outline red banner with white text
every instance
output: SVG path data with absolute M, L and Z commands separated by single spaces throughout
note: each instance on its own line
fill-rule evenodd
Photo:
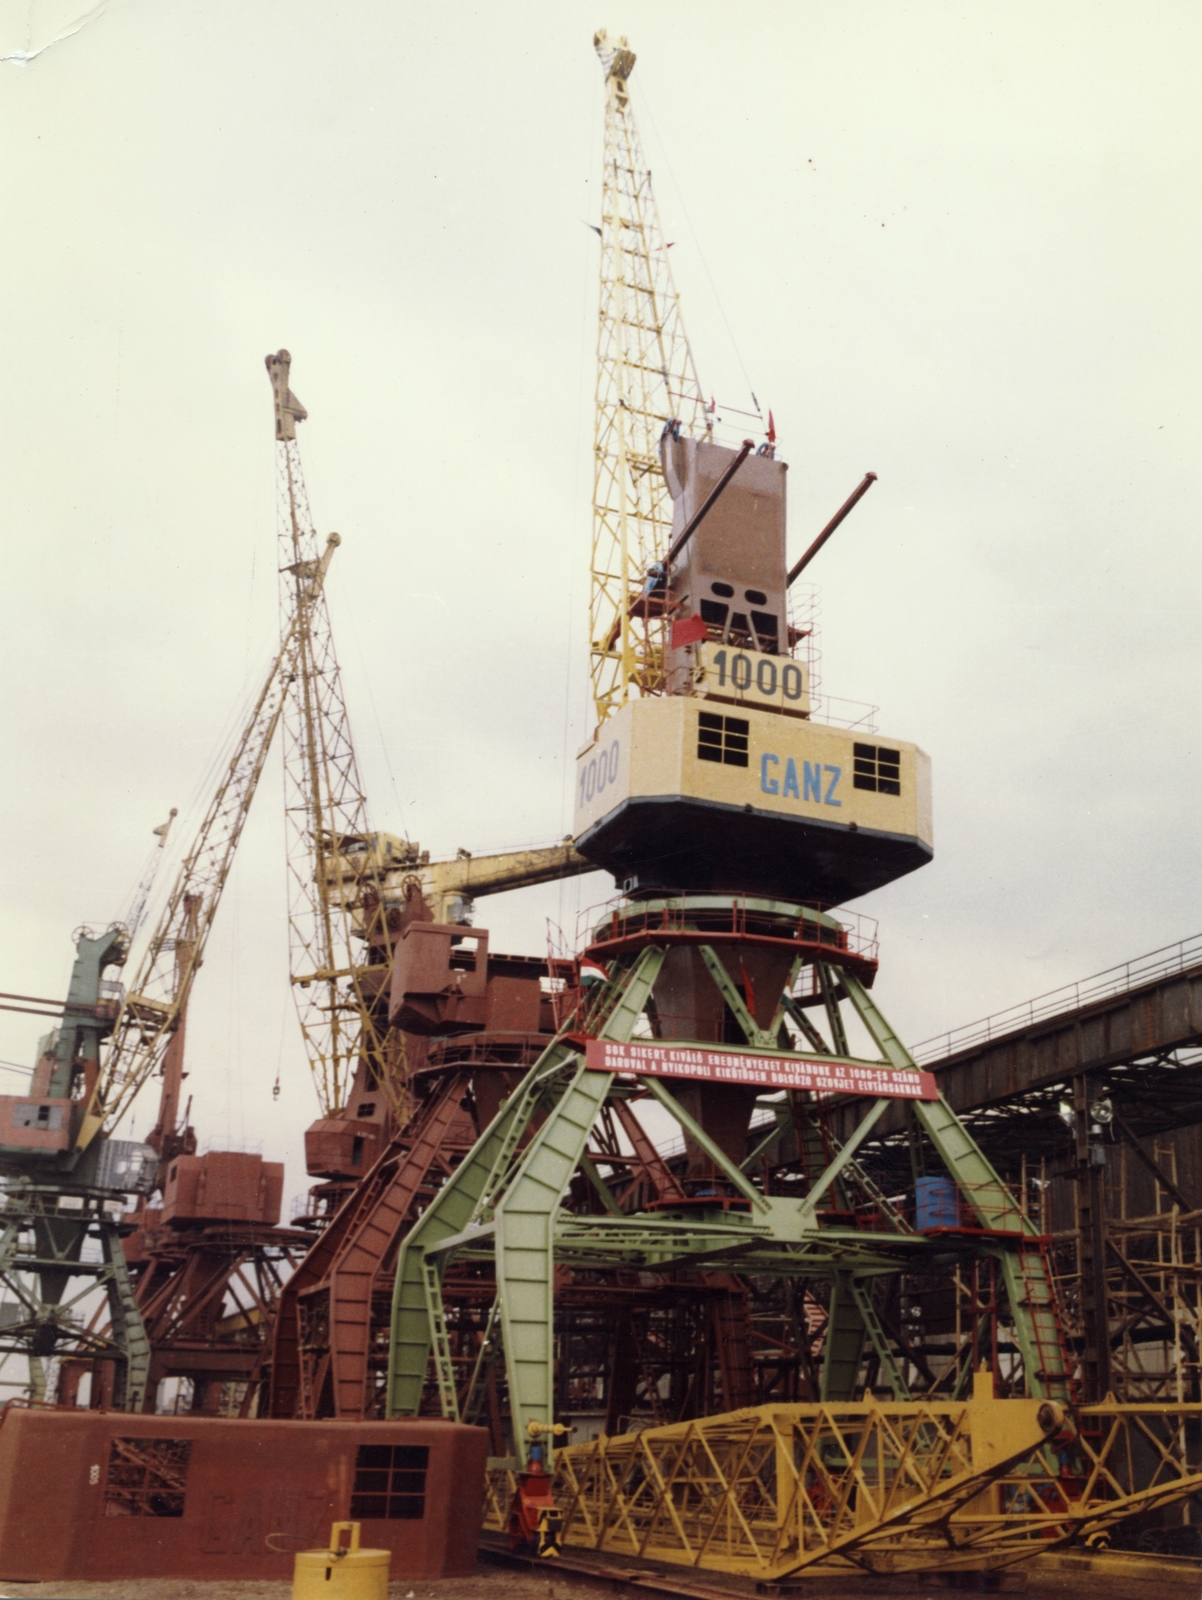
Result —
M 817 1056 L 763 1054 L 735 1049 L 670 1044 L 639 1040 L 624 1043 L 590 1039 L 586 1047 L 586 1066 L 594 1070 L 661 1077 L 678 1077 L 753 1085 L 768 1089 L 805 1089 L 821 1095 L 853 1094 L 862 1096 L 934 1100 L 939 1093 L 933 1073 Z

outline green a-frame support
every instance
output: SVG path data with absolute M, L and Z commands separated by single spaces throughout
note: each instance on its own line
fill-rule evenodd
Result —
M 908 1398 L 904 1379 L 874 1310 L 871 1289 L 877 1278 L 928 1262 L 937 1247 L 880 1196 L 889 1231 L 869 1233 L 822 1219 L 823 1197 L 857 1170 L 855 1157 L 890 1101 L 876 1099 L 841 1149 L 832 1149 L 801 1199 L 765 1194 L 689 1113 L 662 1079 L 644 1075 L 633 1082 L 586 1066 L 583 1037 L 575 1032 L 557 1037 L 526 1075 L 404 1241 L 396 1268 L 387 1395 L 389 1416 L 418 1415 L 432 1356 L 444 1416 L 474 1418 L 499 1327 L 505 1364 L 514 1452 L 524 1457 L 536 1432 L 555 1420 L 554 1279 L 556 1261 L 592 1268 L 635 1266 L 661 1271 L 708 1267 L 748 1274 L 826 1277 L 832 1286 L 822 1378 L 823 1398 L 851 1399 L 866 1340 L 877 1349 L 882 1377 L 901 1399 Z M 945 1100 L 911 1101 L 915 1117 L 974 1219 L 975 1248 L 999 1260 L 1029 1395 L 1066 1399 L 1068 1386 L 1050 1277 L 1033 1225 Z M 635 1093 L 651 1097 L 669 1113 L 744 1207 L 624 1214 L 588 1152 L 588 1139 L 608 1099 Z M 611 961 L 607 986 L 588 1009 L 587 1036 L 622 1043 L 642 1030 L 673 935 L 665 934 Z M 442 1302 L 442 1275 L 451 1259 L 491 1262 L 497 1287 L 487 1338 L 465 1391 L 457 1386 Z M 822 949 L 816 976 L 830 1013 L 837 997 L 849 1003 L 880 1054 L 872 1064 L 847 1056 L 846 1031 L 838 1017 L 830 1018 L 832 1039 L 852 1064 L 919 1070 L 860 980 L 831 950 Z M 770 1027 L 757 1026 L 713 940 L 700 946 L 704 963 L 749 1046 L 762 1055 L 770 1043 L 783 1058 L 781 1020 L 793 1007 L 787 990 Z M 604 1213 L 580 1216 L 562 1205 L 570 1181 L 581 1171 L 600 1195 Z M 802 1036 L 816 1050 L 823 1042 L 803 1016 Z M 684 904 L 678 926 L 690 932 L 688 904 Z M 807 909 L 805 917 L 835 926 L 833 920 Z

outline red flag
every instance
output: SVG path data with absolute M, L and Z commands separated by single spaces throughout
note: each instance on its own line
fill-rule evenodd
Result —
M 768 415 L 768 420 L 767 439 L 770 444 L 775 444 L 776 440 L 776 433 L 772 411 L 770 409 Z
M 608 982 L 608 974 L 605 968 L 590 958 L 583 956 L 579 962 L 579 980 L 581 984 L 591 984 Z
M 674 621 L 672 625 L 670 644 L 673 649 L 680 648 L 708 637 L 708 627 L 700 617 L 692 616 Z

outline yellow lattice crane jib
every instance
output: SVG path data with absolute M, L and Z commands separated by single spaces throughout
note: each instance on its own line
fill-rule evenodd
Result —
M 377 1082 L 388 1088 L 391 1078 L 385 1062 L 384 1033 L 365 990 L 371 943 L 362 944 L 364 891 L 377 907 L 380 899 L 376 856 L 365 847 L 358 857 L 342 854 L 345 841 L 368 839 L 366 799 L 359 776 L 324 589 L 309 581 L 320 556 L 296 436 L 296 424 L 308 415 L 289 387 L 291 354 L 282 350 L 265 358 L 275 402 L 281 632 L 290 642 L 283 713 L 286 839 L 289 903 L 291 979 L 306 1047 L 323 1113 L 329 1116 L 342 1108 L 361 1052 L 367 1055 Z M 348 859 L 360 865 L 348 875 Z
M 705 404 L 682 319 L 665 243 L 627 89 L 636 59 L 624 36 L 612 43 L 603 29 L 593 40 L 605 73 L 606 101 L 602 200 L 590 613 L 590 672 L 598 725 L 632 696 L 662 691 L 666 620 L 653 569 L 667 556 L 673 506 L 660 464 L 659 442 L 665 426 L 675 421 L 687 435 L 703 436 L 707 428 Z
M 203 962 L 206 944 L 283 708 L 297 622 L 295 613 L 285 626 L 281 642 L 192 843 L 179 868 L 172 889 L 121 1004 L 104 1062 L 84 1110 L 75 1147 L 82 1152 L 103 1128 L 114 1129 L 147 1079 L 161 1069 L 169 1044 L 184 1021 L 193 981 Z M 307 567 L 300 587 L 309 602 L 322 586 L 338 540 L 332 535 L 321 554 Z M 136 933 L 149 891 L 149 884 L 140 889 L 129 921 L 130 936 Z M 154 833 L 164 838 L 170 821 Z

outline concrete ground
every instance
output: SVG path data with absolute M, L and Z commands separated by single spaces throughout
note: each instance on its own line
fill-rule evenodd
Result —
M 1145 1572 L 1084 1570 L 1012 1570 L 986 1587 L 979 1579 L 965 1575 L 952 1587 L 946 1578 L 810 1578 L 790 1589 L 791 1600 L 864 1600 L 906 1595 L 911 1600 L 952 1600 L 953 1595 L 989 1593 L 1023 1594 L 1027 1600 L 1202 1600 L 1202 1566 L 1175 1562 L 1153 1580 Z M 395 1582 L 389 1585 L 389 1600 L 598 1600 L 599 1596 L 668 1600 L 662 1590 L 568 1573 L 507 1567 L 482 1560 L 475 1575 L 453 1579 Z M 185 1580 L 131 1580 L 120 1582 L 83 1582 L 39 1584 L 0 1582 L 0 1600 L 291 1600 L 291 1584 L 272 1581 L 208 1582 Z M 695 1583 L 711 1593 L 722 1584 L 712 1573 L 680 1574 L 684 1594 Z M 755 1595 L 754 1585 L 742 1584 L 728 1588 L 732 1600 Z

